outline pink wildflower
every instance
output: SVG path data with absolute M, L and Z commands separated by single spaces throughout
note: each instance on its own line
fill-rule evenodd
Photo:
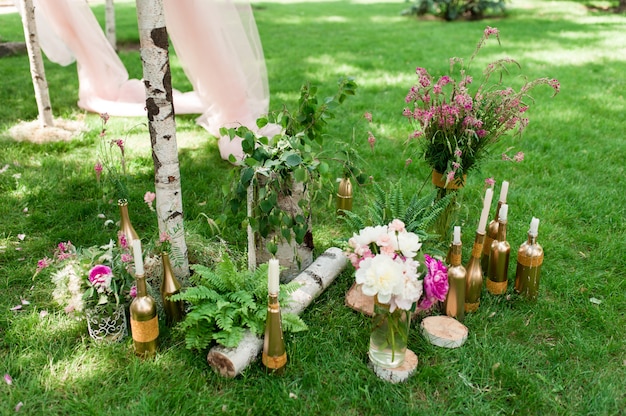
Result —
M 50 266 L 52 262 L 52 260 L 47 257 L 43 257 L 45 258 L 39 260 L 37 263 L 37 272 L 39 272 L 44 269 Z
M 411 158 L 407 158 L 409 159 L 406 159 L 405 163 L 405 167 L 407 167 L 412 163 L 412 159 Z
M 515 162 L 520 162 L 524 160 L 524 153 L 520 151 L 521 152 L 516 153 L 516 154 L 513 159 L 514 159 Z
M 126 236 L 124 232 L 122 231 L 118 231 L 118 242 L 119 246 L 123 249 L 128 249 L 129 247 L 128 241 Z
M 102 164 L 98 161 L 94 166 L 94 170 L 96 174 L 96 178 L 98 183 L 100 182 L 101 175 L 103 168 Z
M 137 295 L 137 288 L 134 284 L 130 289 L 129 294 L 132 298 L 135 298 Z
M 492 177 L 485 179 L 485 184 L 490 187 L 495 185 L 495 179 Z
M 108 113 L 102 113 L 101 112 L 100 117 L 103 122 L 103 124 L 106 124 L 108 121 L 110 117 Z
M 372 114 L 369 112 L 365 112 L 364 114 L 364 118 L 369 122 L 371 123 L 372 121 Z
M 447 174 L 446 178 L 448 183 L 453 181 L 456 173 L 454 172 L 456 171 L 449 171 Z
M 161 232 L 159 236 L 159 242 L 162 243 L 167 242 L 171 242 L 171 238 L 167 232 Z
M 152 192 L 149 191 L 145 193 L 144 197 L 144 201 L 149 207 L 151 211 L 154 211 L 153 204 L 154 201 L 156 197 L 156 194 Z
M 370 132 L 368 132 L 368 142 L 372 151 L 374 150 L 374 147 L 376 140 L 372 133 Z
M 462 156 L 462 152 L 459 148 L 455 149 L 454 153 L 455 157 L 460 157 Z
M 554 89 L 556 95 L 559 91 L 560 93 L 560 84 L 558 80 L 554 79 L 553 79 L 549 81 L 549 85 Z
M 122 253 L 121 256 L 121 261 L 124 263 L 128 263 L 132 261 L 133 260 L 133 256 L 131 254 L 127 253 Z
M 493 28 L 489 26 L 487 26 L 484 31 L 484 34 L 485 38 L 489 38 L 491 35 L 495 35 L 497 36 L 499 35 L 499 31 L 497 28 Z

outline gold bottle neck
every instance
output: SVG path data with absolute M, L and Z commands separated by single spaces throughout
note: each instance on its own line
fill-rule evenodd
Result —
M 143 274 L 141 275 L 136 275 L 136 281 L 137 297 L 144 297 L 147 295 L 147 291 L 146 284 L 145 276 Z

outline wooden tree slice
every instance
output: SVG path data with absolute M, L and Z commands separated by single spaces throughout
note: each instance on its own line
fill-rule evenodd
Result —
M 345 305 L 349 307 L 368 316 L 372 316 L 374 309 L 374 297 L 364 295 L 361 290 L 361 286 L 354 283 L 347 293 L 346 296 Z
M 431 342 L 434 345 L 446 348 L 457 348 L 463 345 L 468 335 L 468 328 L 455 319 L 447 316 L 431 316 L 423 319 L 421 323 L 422 332 L 425 338 Z
M 384 368 L 370 361 L 369 365 L 377 376 L 383 380 L 393 383 L 398 383 L 406 381 L 415 371 L 417 369 L 418 361 L 417 355 L 411 350 L 407 349 L 406 352 L 405 360 L 402 365 L 396 368 Z

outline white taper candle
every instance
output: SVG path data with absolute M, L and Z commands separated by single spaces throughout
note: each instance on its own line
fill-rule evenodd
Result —
M 484 234 L 486 226 L 490 208 L 493 196 L 493 188 L 488 188 L 485 193 L 483 208 L 480 219 L 477 231 L 479 233 Z
M 529 234 L 534 235 L 532 236 L 537 236 L 538 234 L 539 219 L 534 217 L 533 217 L 530 224 Z
M 456 245 L 461 244 L 461 228 L 460 226 L 456 226 L 454 227 L 453 236 L 453 244 Z
M 503 181 L 501 187 L 499 199 L 500 202 L 505 203 L 506 203 L 509 184 L 509 182 L 507 181 Z
M 278 294 L 279 290 L 279 261 L 276 259 L 269 259 L 268 276 L 268 290 L 269 294 Z
M 144 273 L 143 252 L 142 254 L 141 242 L 139 239 L 135 239 L 132 243 L 135 266 L 135 275 L 143 275 Z

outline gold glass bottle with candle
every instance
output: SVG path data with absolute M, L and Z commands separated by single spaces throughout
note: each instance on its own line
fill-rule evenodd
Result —
M 279 263 L 277 259 L 270 259 L 268 271 L 268 307 L 262 354 L 262 362 L 268 372 L 274 374 L 283 374 L 287 362 L 287 358 L 283 335 L 280 307 L 278 299 L 279 293 Z
M 481 261 L 481 265 L 484 273 L 488 271 L 489 264 L 489 260 L 491 245 L 497 237 L 498 230 L 499 212 L 502 205 L 506 203 L 507 196 L 509 184 L 507 181 L 503 181 L 501 187 L 499 199 L 497 204 L 495 220 L 494 218 L 487 226 L 486 233 L 485 242 L 483 246 L 483 253 Z
M 455 318 L 462 323 L 464 319 L 465 289 L 466 269 L 461 265 L 462 257 L 461 226 L 454 226 L 453 241 L 447 257 L 449 259 L 448 276 L 449 290 L 444 304 L 444 308 L 446 315 Z
M 163 276 L 160 291 L 163 302 L 163 306 L 166 317 L 166 325 L 170 327 L 181 321 L 184 316 L 184 304 L 182 300 L 174 301 L 170 300 L 170 297 L 180 292 L 181 285 L 175 276 L 172 269 L 168 253 L 166 252 L 161 253 L 163 269 Z
M 485 237 L 485 229 L 493 194 L 493 190 L 489 187 L 485 193 L 481 215 L 475 238 L 473 245 L 470 259 L 466 267 L 465 313 L 477 311 L 480 304 L 480 300 L 482 292 L 483 280 L 483 271 L 481 265 L 481 259 Z
M 158 341 L 159 331 L 156 304 L 155 300 L 147 293 L 140 240 L 133 240 L 133 248 L 135 263 L 135 268 L 137 295 L 130 305 L 131 330 L 134 346 L 135 354 L 143 358 L 151 357 L 155 355 Z
M 487 288 L 490 293 L 496 295 L 500 295 L 506 292 L 508 284 L 508 273 L 510 254 L 510 246 L 506 239 L 506 232 L 508 213 L 508 204 L 502 204 L 499 213 L 498 230 L 497 239 L 493 241 L 490 249 L 489 266 L 487 275 Z
M 517 255 L 517 263 L 515 285 L 515 291 L 530 300 L 536 300 L 538 295 L 538 289 L 542 264 L 544 256 L 543 249 L 537 242 L 539 219 L 533 217 L 530 224 L 527 241 L 520 246 Z
M 128 206 L 128 201 L 125 199 L 118 199 L 118 205 L 120 212 L 120 229 L 124 234 L 129 245 L 135 240 L 139 240 L 139 237 L 132 224 L 129 217 Z
M 340 180 L 338 187 L 337 198 L 337 212 L 339 215 L 343 215 L 342 210 L 348 211 L 352 211 L 353 199 L 353 194 L 352 185 L 351 181 L 349 177 L 345 177 Z

